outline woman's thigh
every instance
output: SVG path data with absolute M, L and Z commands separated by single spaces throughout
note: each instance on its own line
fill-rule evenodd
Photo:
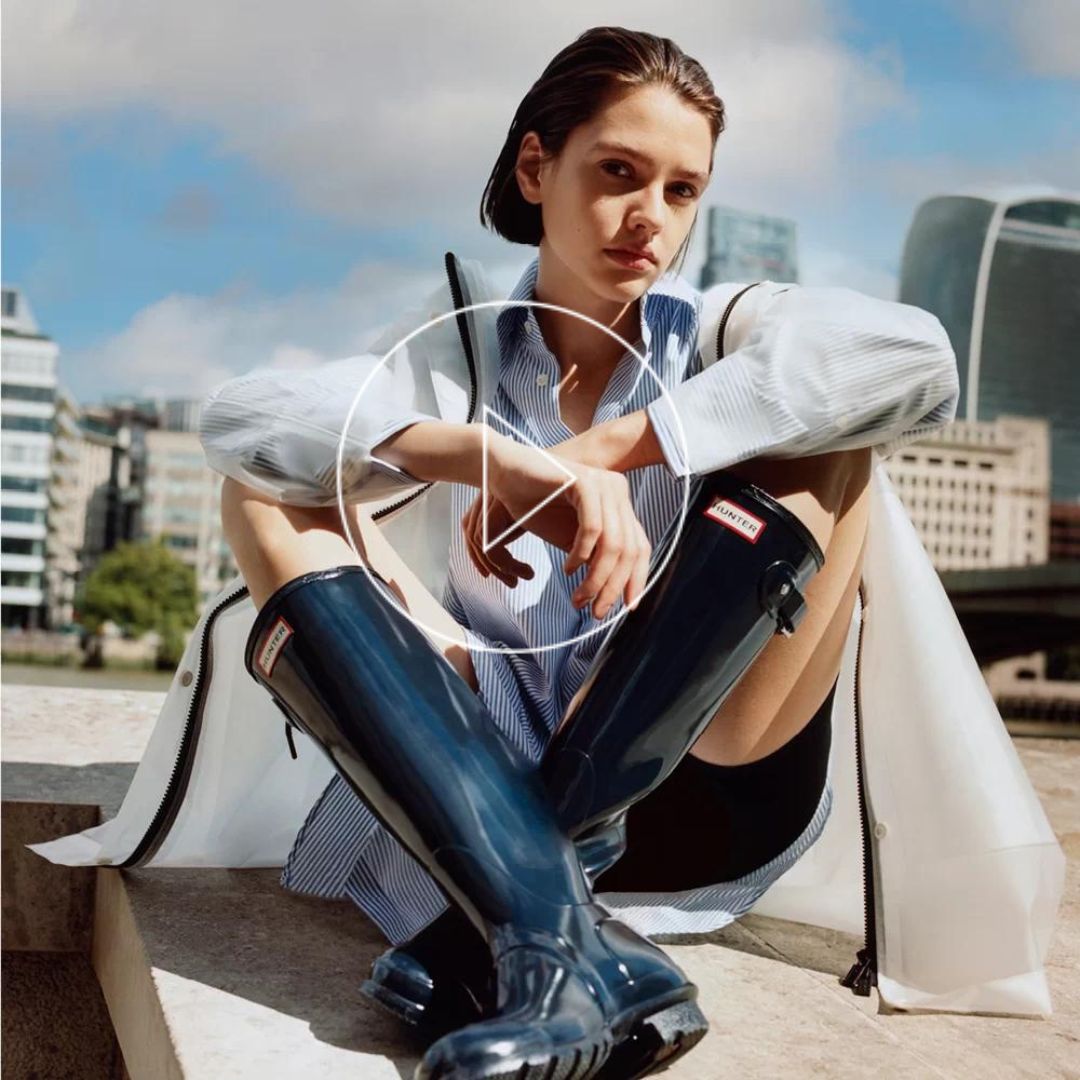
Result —
M 222 520 L 224 532 L 257 609 L 281 586 L 306 572 L 361 563 L 347 538 L 337 507 L 310 508 L 285 505 L 228 477 L 222 486 Z M 349 532 L 366 565 L 387 582 L 405 610 L 419 622 L 431 641 L 475 692 L 478 686 L 463 628 L 431 593 L 387 540 L 380 527 L 355 503 L 347 508 Z M 439 632 L 433 635 L 425 626 Z

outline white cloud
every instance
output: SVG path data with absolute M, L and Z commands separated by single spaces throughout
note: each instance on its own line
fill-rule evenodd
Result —
M 1080 4 L 1075 0 L 1024 0 L 1023 4 L 1012 0 L 954 0 L 968 17 L 997 31 L 1014 47 L 1024 67 L 1033 75 L 1051 78 L 1080 79 Z
M 1044 188 L 1076 191 L 1080 168 L 1080 141 L 1061 144 L 1048 152 L 1001 161 L 987 161 L 951 154 L 929 155 L 919 159 L 880 161 L 866 167 L 867 173 L 881 189 L 914 206 L 923 200 L 937 195 L 971 191 L 991 192 L 1019 187 Z
M 586 21 L 577 2 L 535 6 L 477 3 L 450 9 L 431 0 L 380 6 L 336 0 L 311 9 L 276 0 L 253 5 L 196 0 L 183 4 L 7 0 L 4 13 L 6 106 L 18 113 L 65 118 L 125 107 L 146 107 L 215 132 L 220 150 L 242 155 L 290 186 L 302 204 L 352 224 L 476 221 L 480 196 L 517 104 L 549 59 L 588 26 L 612 23 L 667 35 L 703 63 L 729 108 L 729 130 L 720 139 L 712 191 L 723 201 L 754 196 L 757 205 L 796 190 L 829 189 L 842 174 L 845 137 L 860 124 L 904 102 L 900 73 L 887 55 L 862 56 L 838 42 L 830 0 L 773 0 L 676 8 L 658 20 L 655 4 L 637 0 L 592 5 Z
M 321 290 L 301 290 L 282 297 L 272 297 L 238 286 L 209 297 L 174 293 L 141 309 L 122 330 L 90 348 L 63 353 L 62 364 L 77 396 L 84 391 L 79 381 L 81 372 L 93 372 L 93 386 L 84 389 L 96 395 L 113 391 L 160 397 L 200 397 L 226 378 L 260 366 L 303 368 L 366 350 L 388 324 L 416 306 L 445 279 L 438 269 L 426 273 L 392 262 L 369 262 L 355 268 L 336 286 Z M 485 269 L 497 289 L 509 294 L 524 264 L 485 263 Z

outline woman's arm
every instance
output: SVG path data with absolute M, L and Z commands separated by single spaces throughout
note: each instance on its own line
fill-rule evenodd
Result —
M 913 306 L 873 298 L 844 287 L 805 287 L 764 282 L 742 293 L 729 314 L 724 334 L 724 356 L 716 358 L 717 329 L 723 312 L 742 286 L 723 284 L 705 292 L 698 342 L 704 369 L 639 411 L 595 427 L 560 446 L 559 450 L 598 466 L 622 471 L 664 462 L 675 476 L 706 473 L 755 457 L 788 458 L 872 446 L 886 457 L 900 446 L 955 419 L 959 391 L 956 358 L 942 325 L 932 314 Z M 687 443 L 684 455 L 674 415 L 680 419 Z
M 431 350 L 460 346 L 454 320 L 445 320 L 396 350 L 381 364 L 383 356 L 434 312 L 453 308 L 446 285 L 427 298 L 423 306 L 404 315 L 364 353 L 311 368 L 291 370 L 263 367 L 229 380 L 215 389 L 204 402 L 199 433 L 209 464 L 216 470 L 287 504 L 316 507 L 335 504 L 338 448 L 344 428 L 348 425 L 342 479 L 346 502 L 374 499 L 408 490 L 424 481 L 374 452 L 381 443 L 417 421 L 442 421 L 428 361 Z

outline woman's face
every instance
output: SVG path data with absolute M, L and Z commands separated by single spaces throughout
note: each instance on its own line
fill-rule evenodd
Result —
M 558 159 L 538 162 L 539 141 L 535 132 L 526 133 L 519 152 L 517 176 L 525 198 L 541 205 L 544 235 L 539 248 L 550 277 L 586 285 L 597 297 L 621 303 L 638 298 L 668 267 L 689 233 L 708 179 L 713 141 L 708 119 L 668 88 L 652 85 L 625 91 L 593 118 L 572 130 Z M 647 260 L 643 268 L 628 265 L 609 253 L 612 248 L 650 249 L 654 261 Z

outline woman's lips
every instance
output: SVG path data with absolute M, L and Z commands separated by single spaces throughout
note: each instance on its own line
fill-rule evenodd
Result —
M 634 255 L 628 252 L 615 249 L 604 249 L 606 254 L 623 267 L 643 271 L 651 269 L 654 265 L 648 258 L 643 255 Z

